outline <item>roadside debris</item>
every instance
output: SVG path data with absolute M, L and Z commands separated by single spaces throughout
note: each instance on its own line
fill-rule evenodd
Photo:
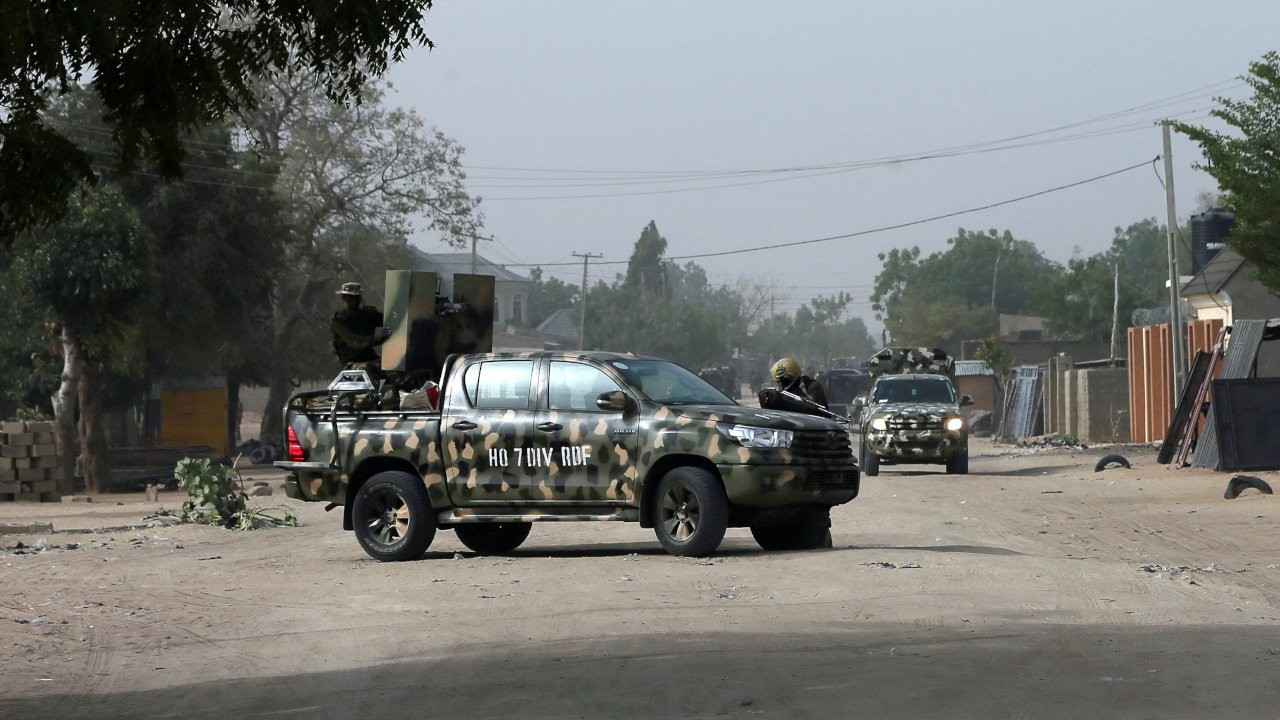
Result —
M 876 562 L 868 562 L 860 563 L 860 565 L 871 567 L 875 567 L 887 569 L 918 569 L 922 567 L 914 561 L 909 561 L 900 565 L 890 562 L 878 561 Z
M 1268 495 L 1273 494 L 1272 489 L 1268 483 L 1254 476 L 1242 475 L 1236 475 L 1228 483 L 1224 495 L 1224 499 L 1234 499 L 1240 495 L 1244 490 L 1252 488 L 1257 490 L 1262 494 Z
M 1095 465 L 1094 472 L 1100 472 L 1104 470 L 1119 467 L 1129 469 L 1131 466 L 1128 460 L 1124 456 L 1117 454 L 1110 454 L 1099 459 Z

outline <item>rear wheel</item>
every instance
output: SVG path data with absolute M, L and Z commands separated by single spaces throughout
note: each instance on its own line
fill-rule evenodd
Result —
M 728 524 L 728 502 L 718 478 L 711 472 L 702 468 L 685 466 L 672 469 L 661 480 L 656 492 L 655 532 L 661 544 L 670 554 L 678 556 L 702 556 L 712 554 L 723 540 Z
M 968 474 L 968 454 L 966 453 L 954 456 L 946 461 L 946 470 L 947 474 Z
M 750 529 L 753 537 L 762 549 L 770 551 L 817 549 L 832 547 L 829 509 L 805 512 L 797 518 L 788 521 L 753 524 Z
M 352 510 L 353 529 L 358 541 L 367 554 L 380 561 L 398 561 L 414 559 L 422 555 L 429 546 L 436 532 L 436 523 L 422 479 L 404 471 L 384 471 L 374 475 L 361 486 L 353 501 Z
M 861 443 L 860 450 L 860 457 L 863 473 L 865 476 L 874 476 L 878 475 L 879 467 L 879 459 L 864 438 Z
M 503 554 L 515 550 L 526 540 L 531 531 L 532 523 L 526 522 L 505 522 L 501 523 L 484 523 L 464 524 L 456 526 L 455 532 L 460 542 L 473 551 L 482 554 Z

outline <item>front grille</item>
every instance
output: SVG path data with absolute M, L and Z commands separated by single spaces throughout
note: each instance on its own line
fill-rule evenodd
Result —
M 803 484 L 805 490 L 813 491 L 847 489 L 857 488 L 858 483 L 858 471 L 853 469 L 838 470 L 814 471 L 807 474 Z
M 829 460 L 841 460 L 851 458 L 853 454 L 851 441 L 848 433 L 843 431 L 795 431 L 790 449 L 796 457 L 806 459 Z
M 887 420 L 887 427 L 891 430 L 938 430 L 942 429 L 943 425 L 941 418 L 920 415 L 918 416 L 897 416 Z

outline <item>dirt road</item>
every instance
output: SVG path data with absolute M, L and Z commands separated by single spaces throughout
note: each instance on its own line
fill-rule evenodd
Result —
M 366 558 L 335 512 L 292 501 L 306 526 L 244 533 L 188 525 L 77 534 L 72 529 L 134 525 L 158 506 L 134 496 L 107 496 L 87 505 L 0 505 L 0 523 L 49 519 L 57 533 L 0 536 L 0 647 L 9 648 L 0 680 L 0 718 L 25 718 L 489 717 L 1275 718 L 1280 712 L 1280 499 L 1251 491 L 1230 502 L 1221 496 L 1228 476 L 1157 466 L 1150 448 L 1129 449 L 1133 470 L 1091 471 L 1102 450 L 1025 452 L 977 441 L 970 476 L 958 478 L 930 468 L 866 478 L 861 498 L 833 513 L 834 550 L 765 554 L 742 529 L 732 529 L 720 553 L 709 560 L 669 558 L 646 529 L 611 523 L 541 525 L 513 557 L 475 557 L 444 531 L 422 561 L 383 565 Z M 59 548 L 18 554 L 13 545 L 41 541 Z M 177 493 L 161 497 L 166 508 L 181 504 Z

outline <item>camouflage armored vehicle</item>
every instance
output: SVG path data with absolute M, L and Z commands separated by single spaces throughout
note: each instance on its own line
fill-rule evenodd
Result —
M 968 426 L 960 408 L 972 404 L 970 396 L 957 394 L 954 383 L 954 358 L 938 348 L 904 348 L 892 347 L 881 350 L 869 362 L 868 368 L 871 384 L 866 393 L 854 400 L 853 407 L 859 414 L 858 424 L 861 430 L 860 459 L 862 470 L 868 476 L 878 475 L 880 464 L 944 464 L 948 474 L 964 474 L 968 472 Z
M 343 523 L 369 555 L 385 562 L 422 556 L 438 531 L 453 530 L 464 545 L 479 553 L 506 553 L 522 544 L 536 521 L 622 521 L 653 528 L 661 545 L 674 555 L 706 555 L 717 549 L 728 527 L 746 526 L 764 549 L 798 549 L 830 546 L 830 508 L 857 497 L 860 477 L 847 428 L 831 420 L 798 413 L 759 410 L 738 404 L 688 370 L 666 360 L 601 352 L 538 352 L 509 354 L 473 353 L 445 359 L 435 404 L 421 409 L 376 409 L 361 401 L 376 391 L 358 371 L 345 374 L 330 389 L 293 395 L 285 410 L 287 461 L 276 463 L 289 471 L 285 487 L 289 497 L 343 507 Z

